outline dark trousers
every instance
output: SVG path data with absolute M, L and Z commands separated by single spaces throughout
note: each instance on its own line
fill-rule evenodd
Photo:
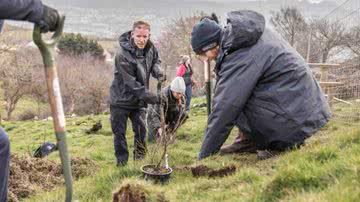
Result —
M 190 110 L 190 106 L 192 95 L 192 85 L 190 85 L 192 84 L 188 85 L 187 84 L 185 93 L 186 99 L 186 110 Z
M 7 200 L 8 179 L 9 173 L 10 152 L 10 143 L 8 138 L 4 130 L 0 127 L 0 202 L 6 202 Z
M 146 117 L 146 113 L 145 109 L 130 109 L 119 107 L 110 106 L 111 118 L 111 125 L 114 136 L 114 141 L 115 155 L 117 160 L 117 164 L 123 165 L 127 163 L 129 155 L 126 138 L 126 134 L 127 122 L 128 118 L 130 118 L 132 123 L 132 127 L 134 134 L 134 160 L 142 159 L 146 153 L 146 145 L 145 141 L 146 133 L 146 125 L 145 121 Z

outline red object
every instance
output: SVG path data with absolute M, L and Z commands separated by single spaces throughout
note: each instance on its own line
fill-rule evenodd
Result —
M 180 64 L 177 71 L 177 76 L 182 77 L 183 77 L 186 71 L 186 67 L 187 68 L 184 64 Z

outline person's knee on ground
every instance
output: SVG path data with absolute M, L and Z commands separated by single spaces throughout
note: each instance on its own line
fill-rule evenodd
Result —
M 148 128 L 148 132 L 149 130 L 147 137 L 147 138 L 148 143 L 155 143 L 156 141 L 156 137 L 155 133 L 156 131 L 151 130 L 153 129 Z
M 152 143 L 156 142 L 156 137 L 157 129 L 154 127 L 152 122 L 148 120 L 147 121 L 147 138 L 146 138 L 148 143 Z

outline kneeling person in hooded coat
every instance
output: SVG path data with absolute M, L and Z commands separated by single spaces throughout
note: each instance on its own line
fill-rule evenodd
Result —
M 185 94 L 186 87 L 183 77 L 177 77 L 171 82 L 170 86 L 166 87 L 162 90 L 162 105 L 158 104 L 149 106 L 148 111 L 147 123 L 148 127 L 148 142 L 154 142 L 162 132 L 161 129 L 160 114 L 160 110 L 162 106 L 164 113 L 165 124 L 168 131 L 174 132 L 181 124 L 183 124 L 187 116 L 186 111 L 185 103 L 185 98 L 184 94 Z
M 305 60 L 286 42 L 276 33 L 265 27 L 265 18 L 257 12 L 245 11 L 235 11 L 228 13 L 226 26 L 223 30 L 213 19 L 205 18 L 194 26 L 191 41 L 193 50 L 199 55 L 203 55 L 207 60 L 216 60 L 215 70 L 217 79 L 213 103 L 213 108 L 208 120 L 208 124 L 198 158 L 202 159 L 218 152 L 228 136 L 234 125 L 238 126 L 245 135 L 247 142 L 252 142 L 257 151 L 281 151 L 304 143 L 304 140 L 312 135 L 327 123 L 331 115 L 329 107 L 324 95 Z

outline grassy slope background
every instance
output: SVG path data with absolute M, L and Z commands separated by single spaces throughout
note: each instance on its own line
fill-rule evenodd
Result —
M 129 121 L 127 134 L 130 154 L 130 158 L 128 166 L 121 168 L 115 167 L 112 132 L 110 128 L 109 115 L 91 116 L 72 118 L 67 119 L 68 142 L 71 156 L 84 157 L 90 157 L 100 166 L 100 170 L 89 177 L 82 178 L 74 183 L 74 199 L 80 201 L 111 201 L 113 192 L 126 184 L 138 184 L 145 187 L 149 201 L 157 201 L 160 194 L 170 201 L 312 201 L 357 201 L 360 197 L 360 135 L 359 120 L 344 119 L 340 116 L 336 115 L 328 125 L 319 133 L 307 141 L 307 145 L 300 149 L 284 153 L 280 156 L 264 161 L 258 161 L 255 154 L 220 156 L 214 156 L 202 161 L 197 161 L 196 157 L 200 148 L 204 129 L 206 125 L 206 108 L 193 108 L 190 118 L 178 132 L 176 143 L 170 146 L 169 159 L 170 166 L 175 169 L 170 183 L 166 185 L 157 185 L 144 181 L 141 176 L 140 167 L 148 161 L 136 162 L 132 161 L 133 135 Z M 33 150 L 45 140 L 55 142 L 51 121 L 40 120 L 42 121 L 6 122 L 2 124 L 8 132 L 11 140 L 13 153 L 26 154 Z M 186 167 L 200 164 L 206 165 L 213 168 L 219 168 L 229 165 L 235 165 L 238 169 L 234 175 L 222 178 L 194 178 Z M 60 187 L 51 192 L 38 191 L 37 195 L 25 201 L 64 201 L 64 188 Z M 98 120 L 102 120 L 103 128 L 98 134 L 92 135 L 85 134 L 85 130 L 89 128 Z M 345 109 L 346 105 L 334 107 L 336 114 L 351 113 L 352 109 Z M 234 129 L 227 143 L 232 142 L 238 130 Z M 49 158 L 59 161 L 57 153 L 52 153 Z M 204 99 L 195 99 L 193 104 L 204 102 Z M 148 145 L 150 150 L 157 149 L 155 145 Z M 360 106 L 352 106 L 359 110 Z

